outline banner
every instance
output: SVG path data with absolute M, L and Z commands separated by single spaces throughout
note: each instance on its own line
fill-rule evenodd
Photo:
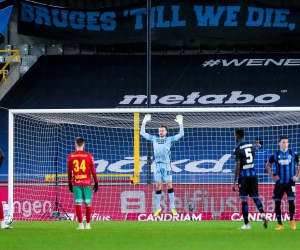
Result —
M 192 39 L 204 42 L 239 41 L 271 41 L 275 42 L 284 41 L 299 41 L 300 21 L 300 10 L 293 8 L 275 8 L 258 4 L 253 1 L 228 1 L 220 3 L 220 1 L 197 1 L 191 0 L 187 1 L 179 0 L 175 1 L 167 0 L 152 0 L 151 19 L 152 41 L 167 40 L 189 41 Z M 19 34 L 27 35 L 80 43 L 108 44 L 113 43 L 134 43 L 146 41 L 146 3 L 142 4 L 128 5 L 121 7 L 86 10 L 87 9 L 75 9 L 44 5 L 28 0 L 20 0 L 18 30 Z
M 4 40 L 5 34 L 6 36 L 6 31 L 8 23 L 10 19 L 11 14 L 13 6 L 14 0 L 0 0 L 0 37 L 0 44 L 2 44 Z
M 155 209 L 155 185 L 100 185 L 98 192 L 93 194 L 92 207 L 92 220 L 97 221 L 122 220 L 128 220 L 151 221 L 156 220 L 177 221 L 200 220 L 241 220 L 241 206 L 239 197 L 237 192 L 232 192 L 230 184 L 214 184 L 192 185 L 174 185 L 175 195 L 175 205 L 179 215 L 177 218 L 173 217 L 170 211 L 168 194 L 163 190 L 161 200 L 162 214 L 158 219 L 153 218 L 153 212 Z M 50 215 L 56 210 L 54 203 L 55 202 L 56 186 L 16 186 L 14 189 L 14 220 L 58 220 Z M 74 220 L 76 219 L 73 193 L 70 192 L 67 186 L 58 186 L 58 201 L 61 206 L 59 210 L 62 212 L 62 208 L 66 211 L 70 218 Z M 262 202 L 270 220 L 275 220 L 274 213 L 275 206 L 271 197 L 273 192 L 274 184 L 263 184 L 259 186 L 260 197 Z M 261 219 L 252 200 L 249 200 L 250 220 L 259 220 Z M 3 202 L 5 210 L 7 209 L 7 187 L 0 186 L 0 197 Z M 285 196 L 282 202 L 282 210 L 283 218 L 287 221 L 289 216 L 288 203 Z M 295 206 L 300 207 L 300 201 L 296 199 Z M 296 185 L 296 193 L 300 191 L 300 185 Z

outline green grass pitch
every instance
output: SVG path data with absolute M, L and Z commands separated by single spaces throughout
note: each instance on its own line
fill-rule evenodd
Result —
M 91 249 L 163 249 L 179 250 L 206 249 L 260 249 L 265 250 L 270 249 L 274 250 L 279 249 L 294 249 L 297 244 L 297 240 L 299 237 L 299 230 L 290 230 L 288 222 L 283 222 L 285 229 L 282 231 L 275 231 L 276 222 L 270 222 L 268 230 L 263 228 L 261 222 L 251 222 L 252 230 L 236 230 L 243 224 L 242 222 L 212 221 L 170 222 L 153 222 L 119 221 L 91 222 L 93 230 L 76 230 L 77 222 L 60 221 L 56 222 L 13 222 L 13 230 L 0 230 L 0 241 L 1 249 L 37 249 L 41 250 L 52 249 L 72 250 Z

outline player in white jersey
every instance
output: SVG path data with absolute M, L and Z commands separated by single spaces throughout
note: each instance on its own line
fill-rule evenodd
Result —
M 156 210 L 154 214 L 155 217 L 158 216 L 161 211 L 160 202 L 162 190 L 162 180 L 166 181 L 166 185 L 168 190 L 168 194 L 170 201 L 170 205 L 173 216 L 178 216 L 174 203 L 174 191 L 172 185 L 172 181 L 171 156 L 171 150 L 172 143 L 178 141 L 184 134 L 183 123 L 183 119 L 182 115 L 177 115 L 175 120 L 180 126 L 180 131 L 178 135 L 168 137 L 166 136 L 167 132 L 167 128 L 165 125 L 161 125 L 158 130 L 159 136 L 151 135 L 145 132 L 145 127 L 147 122 L 151 120 L 151 114 L 145 115 L 141 129 L 141 134 L 146 140 L 152 141 L 154 150 L 155 163 L 155 172 L 154 177 L 156 184 Z

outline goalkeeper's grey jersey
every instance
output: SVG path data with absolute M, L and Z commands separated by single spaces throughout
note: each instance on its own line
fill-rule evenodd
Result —
M 154 150 L 154 155 L 156 163 L 170 163 L 171 159 L 171 150 L 172 143 L 178 141 L 182 136 L 183 138 L 184 132 L 183 125 L 180 125 L 180 130 L 179 134 L 175 135 L 176 136 L 164 137 L 154 136 L 149 134 L 145 132 L 145 124 L 142 124 L 141 131 L 141 135 L 146 139 L 152 141 Z

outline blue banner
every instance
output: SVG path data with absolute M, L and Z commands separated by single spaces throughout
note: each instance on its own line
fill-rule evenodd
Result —
M 0 44 L 3 43 L 7 28 L 10 18 L 13 6 L 14 1 L 12 0 L 0 0 L 0 37 Z
M 176 40 L 183 41 L 198 40 L 202 42 L 219 42 L 223 40 L 232 41 L 267 41 L 271 42 L 286 41 L 299 41 L 300 21 L 300 9 L 288 8 L 276 8 L 256 3 L 255 1 L 215 1 L 201 1 L 191 0 L 187 1 L 155 0 L 152 2 L 151 17 L 152 41 L 165 40 Z M 146 42 L 146 2 L 118 7 L 97 9 L 74 9 L 42 4 L 27 0 L 20 0 L 18 31 L 24 35 L 36 36 L 76 43 L 91 43 L 98 44 Z

